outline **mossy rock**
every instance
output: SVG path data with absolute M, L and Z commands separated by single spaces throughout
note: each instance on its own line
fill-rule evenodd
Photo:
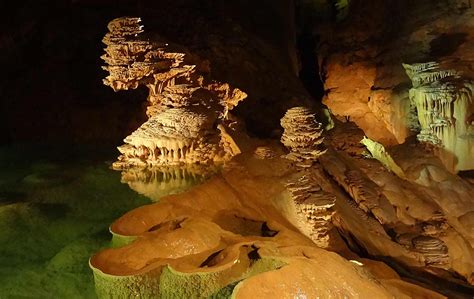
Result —
M 243 271 L 239 269 L 238 262 L 229 267 L 217 267 L 216 271 L 186 272 L 181 272 L 176 270 L 169 266 L 160 267 L 144 274 L 124 276 L 109 275 L 90 265 L 93 271 L 96 288 L 96 293 L 99 298 L 177 298 L 229 298 L 231 295 L 236 284 L 244 279 L 261 273 L 278 269 L 287 264 L 277 258 L 264 258 L 251 262 L 250 266 Z
M 112 298 L 116 299 L 141 298 L 145 299 L 152 298 L 160 298 L 160 279 L 162 267 L 156 269 L 148 273 L 137 275 L 122 276 L 110 275 L 105 273 L 93 267 L 89 262 L 90 267 L 93 271 L 97 298 Z
M 137 239 L 137 236 L 128 236 L 119 234 L 112 231 L 109 226 L 109 230 L 112 235 L 111 246 L 112 248 L 116 248 L 125 246 L 131 243 Z
M 229 298 L 237 282 L 260 273 L 277 269 L 286 264 L 284 262 L 273 258 L 263 258 L 253 262 L 247 270 L 239 275 L 236 275 L 234 266 L 213 272 L 201 272 L 185 273 L 177 271 L 168 266 L 164 268 L 160 280 L 160 292 L 161 298 Z

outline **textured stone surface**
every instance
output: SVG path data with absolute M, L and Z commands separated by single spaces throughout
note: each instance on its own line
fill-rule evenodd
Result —
M 208 70 L 205 62 L 183 52 L 174 51 L 169 44 L 156 38 L 150 39 L 144 36 L 140 18 L 129 18 L 125 17 L 112 20 L 108 26 L 109 31 L 103 39 L 106 54 L 101 57 L 108 64 L 103 68 L 110 73 L 103 83 L 117 90 L 135 89 L 141 85 L 146 85 L 149 90 L 147 114 L 150 119 L 124 140 L 126 144 L 118 148 L 122 155 L 113 167 L 120 169 L 135 166 L 145 167 L 159 165 L 206 163 L 221 161 L 235 153 L 227 145 L 233 142 L 228 134 L 221 138 L 221 133 L 229 119 L 229 111 L 247 96 L 244 92 L 225 83 L 208 80 Z M 224 127 L 218 131 L 218 126 Z
M 330 238 L 330 231 L 332 228 L 332 218 L 335 212 L 334 208 L 336 197 L 332 194 L 322 189 L 315 179 L 313 173 L 306 171 L 301 171 L 287 182 L 286 186 L 291 196 L 291 201 L 289 205 L 295 209 L 295 216 L 285 215 L 290 219 L 296 219 L 293 224 L 302 232 L 312 240 L 317 245 L 322 248 L 329 248 Z
M 350 232 L 372 255 L 388 255 L 400 263 L 410 267 L 423 267 L 424 271 L 433 273 L 445 279 L 456 281 L 459 274 L 464 278 L 457 283 L 471 284 L 474 270 L 472 238 L 470 219 L 472 215 L 472 185 L 449 172 L 437 158 L 414 144 L 401 145 L 388 151 L 379 144 L 364 138 L 363 142 L 380 163 L 361 154 L 354 154 L 348 150 L 330 150 L 319 159 L 327 172 L 347 193 L 349 198 L 344 199 L 344 194 L 338 193 L 336 187 L 335 194 L 340 196 L 336 202 L 336 210 L 340 216 L 334 221 L 336 225 Z M 328 137 L 331 144 L 337 144 L 337 139 L 344 139 L 343 134 L 335 132 L 335 136 Z M 359 138 L 363 138 L 363 133 L 359 130 Z
M 455 70 L 449 69 L 449 64 L 441 65 L 435 62 L 430 62 L 404 66 L 414 86 L 410 91 L 410 101 L 416 108 L 421 130 L 417 136 L 420 141 L 435 145 L 435 151 L 449 170 L 455 172 L 474 169 L 474 125 L 473 121 L 474 109 L 474 100 L 473 96 L 474 86 L 474 81 L 468 78 L 469 74 L 464 74 Z M 451 66 L 456 67 L 455 63 Z
M 328 227 L 326 223 L 333 213 L 334 199 L 327 195 L 314 183 L 310 184 L 288 160 L 277 157 L 261 158 L 252 151 L 235 157 L 222 173 L 185 193 L 162 198 L 159 202 L 132 210 L 116 221 L 110 228 L 113 233 L 136 238 L 132 243 L 118 248 L 103 250 L 92 257 L 90 262 L 100 297 L 118 296 L 159 297 L 163 298 L 180 297 L 206 298 L 214 295 L 235 298 L 247 298 L 251 293 L 263 298 L 274 298 L 276 292 L 283 296 L 293 297 L 298 296 L 362 296 L 375 295 L 379 298 L 405 298 L 416 289 L 420 295 L 443 298 L 439 294 L 401 282 L 397 283 L 399 279 L 381 266 L 375 267 L 372 263 L 364 267 L 364 261 L 351 260 L 355 256 L 347 252 L 342 242 L 337 246 L 331 245 L 332 250 L 339 250 L 351 257 L 345 258 L 336 253 L 319 248 L 313 241 L 297 230 L 285 216 L 286 203 L 298 201 L 302 222 L 312 227 L 310 238 L 320 237 L 319 242 L 324 243 Z M 417 246 L 426 251 L 437 248 L 437 244 L 419 242 Z M 287 182 L 299 178 L 297 182 L 286 186 Z M 279 153 L 278 147 L 270 147 L 272 151 Z
M 323 134 L 322 124 L 316 121 L 316 118 L 309 108 L 302 107 L 296 107 L 289 109 L 281 120 L 281 126 L 283 127 L 284 131 L 281 138 L 281 141 L 291 152 L 285 157 L 294 161 L 299 165 L 305 167 L 310 167 L 324 151 L 321 144 L 324 139 L 321 135 Z
M 358 1 L 351 4 L 348 16 L 344 23 L 332 26 L 321 26 L 320 34 L 322 39 L 319 57 L 325 88 L 327 92 L 324 102 L 334 114 L 344 121 L 349 120 L 354 122 L 362 129 L 368 137 L 385 145 L 391 145 L 404 142 L 407 137 L 415 133 L 421 133 L 419 138 L 432 141 L 442 140 L 444 148 L 439 155 L 445 162 L 449 169 L 458 170 L 473 169 L 468 160 L 472 155 L 471 118 L 473 103 L 470 96 L 472 80 L 473 46 L 473 8 L 465 1 L 446 1 L 441 4 L 423 0 L 412 3 L 405 1 L 374 1 L 369 4 Z M 441 109 L 441 105 L 437 105 L 432 108 L 424 108 L 422 97 L 432 99 L 451 98 L 445 105 L 451 105 L 451 109 Z M 412 85 L 402 66 L 403 62 L 410 64 L 408 73 L 413 79 L 413 89 L 409 92 Z M 438 108 L 441 116 L 436 123 L 426 118 L 437 113 Z M 437 129 L 439 133 L 428 133 Z

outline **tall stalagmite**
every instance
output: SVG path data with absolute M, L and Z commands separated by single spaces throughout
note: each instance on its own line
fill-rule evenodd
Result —
M 290 194 L 296 213 L 296 223 L 294 223 L 305 235 L 309 237 L 319 246 L 324 248 L 328 247 L 329 241 L 329 232 L 332 227 L 331 219 L 334 214 L 335 196 L 323 190 L 314 178 L 313 169 L 318 158 L 326 152 L 322 148 L 323 139 L 321 124 L 317 122 L 314 114 L 307 107 L 295 107 L 288 110 L 281 120 L 281 126 L 285 129 L 280 140 L 291 152 L 284 157 L 295 162 L 298 173 L 287 182 L 286 187 Z
M 147 115 L 150 119 L 124 140 L 126 145 L 118 147 L 121 155 L 113 168 L 122 169 L 134 166 L 147 167 L 146 166 L 199 163 L 204 164 L 226 160 L 236 152 L 230 145 L 235 144 L 228 133 L 230 120 L 228 112 L 247 96 L 244 92 L 225 83 L 209 80 L 207 62 L 176 48 L 165 42 L 161 42 L 155 38 L 146 38 L 140 18 L 129 18 L 125 17 L 112 20 L 108 26 L 109 31 L 102 41 L 107 45 L 102 59 L 108 64 L 104 67 L 109 73 L 103 84 L 110 86 L 116 91 L 121 90 L 134 89 L 141 85 L 149 87 Z

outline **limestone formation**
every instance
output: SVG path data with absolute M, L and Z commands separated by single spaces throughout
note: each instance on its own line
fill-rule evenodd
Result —
M 342 231 L 347 231 L 359 241 L 370 254 L 390 256 L 395 260 L 409 267 L 421 268 L 449 280 L 462 275 L 464 284 L 472 284 L 472 276 L 474 272 L 472 227 L 473 207 L 471 198 L 474 191 L 471 185 L 445 169 L 439 160 L 414 144 L 409 144 L 388 149 L 369 139 L 364 139 L 363 143 L 368 147 L 375 159 L 368 159 L 359 154 L 343 150 L 336 151 L 331 148 L 319 161 L 325 170 L 342 188 L 345 192 L 338 192 L 336 187 L 333 191 L 338 198 L 336 202 L 337 220 L 332 222 Z M 349 132 L 354 136 L 364 137 L 362 133 Z M 332 142 L 332 136 L 328 140 Z
M 392 158 L 387 152 L 383 145 L 364 136 L 360 143 L 366 146 L 371 155 L 378 160 L 388 169 L 394 172 L 397 176 L 401 178 L 405 178 L 405 176 L 402 169 L 396 164 Z
M 421 129 L 417 137 L 419 141 L 431 143 L 437 147 L 436 152 L 449 170 L 456 171 L 469 170 L 474 169 L 474 124 L 472 118 L 474 111 L 474 83 L 462 77 L 460 73 L 449 68 L 445 69 L 437 62 L 430 62 L 409 65 L 403 64 L 413 84 L 413 88 L 410 91 L 410 100 L 416 108 Z
M 285 297 L 346 297 L 409 298 L 414 285 L 401 281 L 399 276 L 389 269 L 379 270 L 369 262 L 354 259 L 350 261 L 336 253 L 319 248 L 307 237 L 302 234 L 280 214 L 281 192 L 286 189 L 282 183 L 288 161 L 279 157 L 264 159 L 256 158 L 253 152 L 247 152 L 234 158 L 234 167 L 229 167 L 203 184 L 183 193 L 162 198 L 159 202 L 132 210 L 113 223 L 110 229 L 115 238 L 122 238 L 122 246 L 103 250 L 92 257 L 90 261 L 99 298 L 121 297 L 168 298 L 248 298 L 257 295 L 264 298 Z M 314 223 L 323 222 L 329 217 L 334 200 L 329 200 L 308 177 L 301 177 L 298 181 L 289 186 L 300 202 L 302 216 L 310 218 Z M 418 297 L 443 298 L 438 294 L 420 287 L 416 293 Z M 317 234 L 325 234 L 322 225 Z M 427 245 L 422 248 L 436 247 L 436 244 Z
M 362 155 L 361 135 L 337 129 L 339 144 L 323 143 L 323 129 L 310 109 L 301 106 L 289 109 L 279 123 L 284 130 L 281 142 L 289 152 L 282 156 L 284 148 L 269 141 L 239 136 L 242 126 L 229 112 L 247 96 L 244 92 L 227 84 L 210 80 L 208 62 L 178 47 L 145 34 L 138 18 L 120 18 L 111 22 L 104 42 L 107 46 L 104 57 L 109 75 L 103 82 L 117 91 L 145 86 L 149 89 L 147 115 L 149 119 L 127 138 L 119 150 L 121 155 L 113 167 L 124 169 L 122 179 L 133 189 L 158 201 L 129 212 L 110 226 L 116 248 L 101 251 L 90 259 L 99 295 L 103 297 L 249 297 L 256 289 L 272 295 L 281 283 L 289 297 L 322 296 L 366 297 L 365 288 L 371 288 L 370 294 L 382 298 L 386 296 L 437 297 L 437 295 L 402 283 L 398 278 L 380 279 L 358 260 L 346 261 L 321 249 L 333 250 L 351 260 L 359 250 L 371 256 L 382 256 L 408 270 L 433 274 L 469 288 L 474 276 L 474 213 L 471 200 L 472 186 L 428 158 L 428 152 L 414 162 L 406 155 L 418 155 L 419 143 L 407 144 L 389 148 L 388 144 L 403 143 L 409 135 L 408 129 L 418 127 L 411 121 L 418 119 L 420 124 L 419 141 L 434 143 L 438 154 L 452 171 L 472 169 L 472 79 L 450 63 L 438 62 L 404 65 L 413 85 L 408 98 L 408 80 L 398 59 L 388 56 L 397 70 L 381 70 L 385 53 L 363 49 L 354 55 L 322 50 L 321 69 L 325 74 L 326 102 L 345 124 L 355 121 L 371 139 L 362 140 L 372 155 Z M 201 165 L 208 169 L 209 165 L 221 161 L 227 162 L 220 173 L 205 182 L 186 167 Z M 179 192 L 199 183 L 188 191 L 162 198 L 170 186 Z M 335 273 L 335 279 L 322 279 L 325 267 Z M 355 36 L 347 45 L 352 48 L 352 42 L 366 44 L 363 36 Z M 151 171 L 164 166 L 178 166 L 163 172 Z M 304 104 L 289 102 L 287 107 Z M 405 152 L 393 155 L 401 147 Z M 393 80 L 384 76 L 396 74 Z M 333 287 L 339 281 L 344 287 Z M 146 168 L 138 171 L 130 166 Z
M 454 116 L 455 123 L 443 125 L 443 120 L 449 120 L 448 111 L 439 109 L 443 116 L 436 121 L 427 125 L 419 137 L 429 142 L 441 143 L 448 153 L 442 153 L 446 162 L 453 153 L 459 157 L 467 154 L 465 137 L 470 134 L 462 133 L 465 120 L 470 118 L 468 111 L 472 111 L 472 107 L 465 110 L 460 95 L 471 88 L 463 85 L 473 80 L 473 37 L 474 12 L 472 1 L 462 0 L 451 0 L 440 3 L 424 0 L 408 3 L 397 1 L 393 6 L 384 1 L 377 1 L 352 3 L 350 17 L 342 24 L 319 24 L 313 27 L 321 38 L 320 47 L 318 51 L 320 71 L 326 93 L 322 101 L 339 120 L 355 122 L 369 138 L 386 146 L 401 144 L 412 135 L 420 133 L 418 118 L 438 118 L 438 116 L 430 115 L 434 108 L 423 109 L 423 97 L 450 98 L 444 106 L 452 105 L 452 113 L 467 113 L 467 115 Z M 420 115 L 417 115 L 409 97 L 418 97 Z M 462 171 L 468 163 L 467 158 L 462 157 L 456 168 Z M 409 63 L 413 71 L 404 71 L 403 62 Z M 418 73 L 411 83 L 406 73 Z M 442 90 L 448 85 L 454 85 L 456 90 Z M 413 84 L 413 89 L 419 89 L 416 95 L 409 91 Z M 434 104 L 433 100 L 427 100 L 426 104 Z M 395 32 L 392 24 L 398 24 Z
M 208 70 L 201 66 L 205 63 L 170 44 L 146 37 L 140 18 L 129 18 L 125 17 L 112 20 L 108 26 L 109 31 L 102 41 L 106 44 L 106 54 L 101 57 L 108 65 L 104 67 L 109 73 L 103 84 L 110 86 L 116 91 L 121 90 L 134 89 L 141 85 L 147 86 L 149 90 L 147 114 L 150 119 L 124 140 L 126 144 L 118 148 L 121 154 L 113 168 L 122 169 L 134 166 L 146 167 L 151 166 L 177 164 L 209 163 L 222 161 L 237 153 L 231 150 L 228 145 L 236 142 L 229 141 L 230 135 L 223 136 L 229 111 L 247 96 L 244 92 L 227 84 L 209 80 L 207 76 Z
M 120 162 L 139 166 L 188 163 L 195 163 L 199 161 L 213 161 L 214 157 L 219 151 L 219 140 L 212 128 L 214 119 L 207 115 L 182 108 L 170 108 L 153 116 L 145 123 L 125 139 L 126 145 L 119 147 L 122 156 L 118 158 Z
M 299 166 L 308 167 L 322 155 L 325 151 L 321 149 L 321 143 L 325 140 L 321 136 L 323 132 L 322 125 L 316 121 L 315 115 L 308 108 L 302 107 L 296 107 L 289 109 L 281 120 L 281 125 L 284 131 L 280 141 L 291 151 L 286 157 L 291 160 L 296 161 Z
M 329 244 L 329 232 L 332 227 L 332 218 L 335 212 L 334 207 L 336 199 L 334 195 L 325 191 L 318 185 L 316 181 L 303 174 L 299 177 L 289 181 L 286 186 L 291 195 L 291 198 L 296 209 L 297 218 L 296 226 L 317 245 L 322 248 L 327 248 Z

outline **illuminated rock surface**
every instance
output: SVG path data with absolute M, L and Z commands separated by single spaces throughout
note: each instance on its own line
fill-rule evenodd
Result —
M 426 271 L 455 282 L 458 274 L 463 276 L 466 284 L 471 284 L 474 270 L 473 255 L 472 212 L 473 206 L 471 200 L 474 190 L 472 185 L 448 171 L 436 157 L 427 153 L 413 144 L 400 146 L 388 152 L 379 144 L 366 139 L 363 142 L 381 164 L 376 161 L 364 158 L 360 155 L 349 154 L 348 150 L 329 151 L 321 157 L 321 163 L 330 176 L 348 193 L 348 199 L 336 201 L 336 210 L 340 213 L 339 224 L 352 234 L 359 243 L 373 255 L 390 256 L 409 267 L 423 267 Z M 337 148 L 338 139 L 345 136 L 336 134 L 331 139 L 331 143 Z M 359 136 L 353 139 L 363 138 L 362 131 Z
M 0 151 L 0 298 L 67 298 L 122 297 L 155 298 L 443 298 L 471 298 L 474 293 L 473 114 L 474 9 L 470 0 L 364 0 L 197 1 L 193 0 L 115 1 L 74 0 L 44 4 L 29 0 L 14 7 L 0 4 L 5 15 L 0 48 L 4 79 L 1 86 L 3 143 L 36 140 L 49 143 L 44 157 L 41 149 Z M 108 144 L 120 145 L 118 161 L 107 155 L 92 161 L 76 151 L 90 141 L 98 143 L 88 151 L 95 154 Z M 97 58 L 103 54 L 105 76 L 97 65 Z M 126 12 L 143 18 L 126 17 L 109 20 Z M 103 39 L 105 54 L 99 46 Z
M 229 117 L 228 112 L 247 96 L 245 93 L 224 83 L 208 80 L 208 70 L 206 62 L 166 43 L 155 38 L 151 39 L 144 36 L 140 18 L 124 18 L 112 20 L 108 26 L 109 31 L 103 39 L 106 54 L 101 57 L 108 65 L 103 68 L 110 73 L 103 83 L 110 86 L 116 91 L 120 90 L 135 89 L 141 85 L 147 86 L 149 90 L 147 114 L 150 119 L 124 140 L 126 144 L 118 148 L 122 155 L 114 165 L 118 170 L 133 166 L 143 167 L 159 165 L 206 163 L 222 161 L 235 154 L 224 145 L 225 141 L 217 127 L 219 124 L 225 131 L 225 122 Z
M 472 98 L 473 28 L 474 12 L 469 1 L 452 0 L 441 3 L 423 0 L 414 3 L 378 1 L 367 3 L 354 3 L 350 7 L 350 15 L 342 24 L 322 26 L 316 29 L 322 36 L 321 49 L 318 53 L 326 94 L 324 102 L 339 119 L 354 121 L 368 137 L 387 146 L 402 143 L 411 135 L 418 134 L 419 139 L 443 145 L 439 155 L 450 170 L 472 170 L 472 113 L 474 104 Z M 395 30 L 392 24 L 398 24 Z
M 413 87 L 410 91 L 410 100 L 416 108 L 421 129 L 417 137 L 420 141 L 430 143 L 436 146 L 436 152 L 448 169 L 454 172 L 474 169 L 474 124 L 472 120 L 474 113 L 474 101 L 473 97 L 474 85 L 473 81 L 463 77 L 462 73 L 454 70 L 445 69 L 436 62 L 404 65 L 413 83 Z
M 285 190 L 285 181 L 295 173 L 290 163 L 280 158 L 263 159 L 250 155 L 242 154 L 231 162 L 221 174 L 183 194 L 166 197 L 159 202 L 130 211 L 112 225 L 111 230 L 116 236 L 133 237 L 128 244 L 118 248 L 104 250 L 92 257 L 90 263 L 94 273 L 97 290 L 99 297 L 119 296 L 158 297 L 193 297 L 202 298 L 212 296 L 246 298 L 257 291 L 260 297 L 273 298 L 278 292 L 280 297 L 308 296 L 347 296 L 351 297 L 375 295 L 379 298 L 407 298 L 414 289 L 422 296 L 440 297 L 432 292 L 400 281 L 398 277 L 387 278 L 383 271 L 375 271 L 372 265 L 364 266 L 364 262 L 351 262 L 337 254 L 319 248 L 308 238 L 303 235 L 282 215 L 291 197 Z M 341 243 L 334 242 L 331 249 L 352 256 Z
M 323 126 L 315 120 L 315 115 L 308 108 L 302 107 L 296 107 L 289 109 L 281 120 L 281 125 L 284 130 L 280 141 L 291 151 L 286 157 L 291 160 L 298 162 L 298 165 L 310 167 L 324 151 L 320 148 L 324 138 L 321 137 L 323 131 L 321 127 Z
M 118 148 L 122 155 L 113 167 L 123 170 L 122 181 L 138 192 L 153 198 L 155 203 L 132 210 L 110 225 L 114 247 L 99 252 L 90 259 L 98 297 L 217 297 L 246 298 L 257 292 L 263 297 L 359 297 L 434 298 L 442 296 L 425 288 L 430 287 L 450 296 L 472 291 L 474 264 L 470 194 L 474 193 L 472 185 L 454 174 L 417 143 L 408 143 L 388 149 L 383 146 L 402 143 L 416 127 L 415 108 L 420 122 L 420 141 L 435 141 L 440 138 L 431 128 L 433 123 L 445 125 L 452 123 L 425 116 L 440 111 L 449 117 L 452 108 L 427 104 L 425 98 L 417 96 L 398 97 L 396 106 L 388 107 L 390 92 L 373 89 L 376 69 L 367 69 L 365 63 L 351 64 L 358 77 L 355 81 L 349 70 L 339 69 L 343 76 L 326 78 L 326 86 L 348 80 L 343 93 L 337 88 L 327 94 L 326 102 L 336 115 L 339 108 L 345 111 L 345 121 L 354 120 L 365 132 L 338 121 L 334 130 L 325 133 L 312 109 L 299 106 L 288 109 L 280 122 L 282 128 L 281 143 L 247 137 L 243 124 L 228 112 L 246 97 L 245 93 L 228 85 L 209 80 L 209 64 L 179 47 L 145 36 L 137 18 L 120 18 L 111 22 L 105 38 L 109 76 L 104 82 L 117 90 L 149 86 L 148 121 L 124 140 L 126 144 Z M 433 65 L 405 65 L 415 90 L 427 84 L 439 84 L 458 74 L 451 71 L 425 74 Z M 351 100 L 338 108 L 334 96 L 346 96 L 350 88 L 360 88 L 353 96 L 369 96 L 370 114 Z M 364 257 L 382 258 L 406 276 L 424 282 L 417 286 L 404 281 L 383 263 L 361 258 L 357 253 Z M 162 197 L 167 188 L 180 191 L 205 178 L 205 182 L 183 193 Z M 467 113 L 457 117 L 469 119 L 470 96 L 468 91 L 460 102 Z M 224 162 L 221 169 L 214 168 L 210 162 Z M 167 168 L 158 176 L 153 170 Z M 323 278 L 320 273 L 337 273 Z M 336 68 L 329 58 L 327 66 Z M 435 282 L 425 283 L 431 277 Z
M 284 130 L 281 139 L 281 143 L 291 152 L 283 157 L 289 160 L 295 161 L 299 171 L 286 184 L 287 189 L 291 196 L 292 201 L 288 204 L 294 215 L 287 214 L 288 219 L 294 219 L 293 224 L 302 232 L 311 239 L 320 247 L 325 248 L 329 246 L 329 232 L 332 227 L 331 219 L 334 214 L 334 207 L 336 199 L 334 195 L 322 189 L 321 185 L 317 181 L 314 171 L 310 168 L 315 166 L 318 158 L 325 153 L 321 145 L 323 141 L 321 124 L 315 120 L 315 116 L 310 109 L 303 107 L 295 107 L 288 110 L 281 120 L 281 125 Z

